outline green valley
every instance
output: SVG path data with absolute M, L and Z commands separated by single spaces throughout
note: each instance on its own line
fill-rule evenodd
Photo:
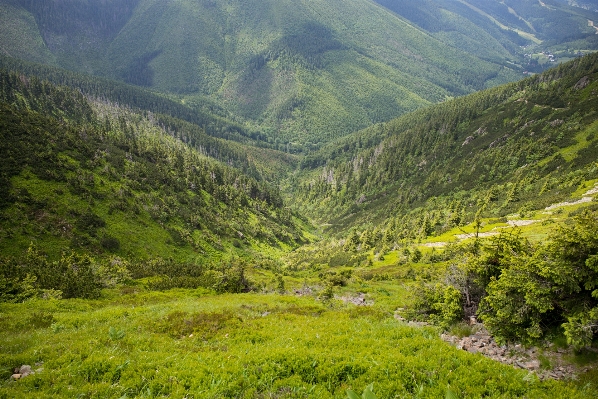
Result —
M 439 398 L 598 398 L 598 63 L 591 2 L 541 1 L 308 1 L 0 0 L 0 373 L 0 398 Z
M 258 126 L 281 147 L 290 143 L 306 150 L 374 123 L 384 121 L 429 104 L 519 78 L 524 70 L 522 53 L 516 44 L 501 44 L 485 33 L 478 39 L 485 44 L 472 44 L 471 48 L 455 45 L 462 40 L 435 37 L 412 23 L 368 1 L 360 0 L 343 1 L 195 2 L 184 0 L 169 2 L 147 0 L 115 1 L 88 4 L 78 1 L 43 3 L 38 1 L 5 0 L 0 4 L 6 23 L 2 29 L 4 54 L 82 72 L 113 78 L 168 93 L 190 105 L 201 108 L 211 103 L 224 107 L 252 126 Z M 596 45 L 588 42 L 584 49 L 595 49 Z

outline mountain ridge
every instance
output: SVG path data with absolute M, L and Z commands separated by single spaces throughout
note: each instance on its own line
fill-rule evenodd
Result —
M 431 103 L 518 78 L 519 69 L 501 59 L 481 60 L 465 51 L 449 46 L 404 19 L 373 3 L 361 0 L 339 1 L 225 3 L 221 1 L 190 2 L 186 0 L 165 3 L 152 0 L 82 4 L 74 2 L 61 3 L 53 7 L 41 6 L 34 0 L 6 0 L 4 4 L 20 5 L 36 19 L 42 37 L 54 54 L 48 62 L 79 71 L 98 74 L 171 93 L 191 102 L 209 98 L 285 143 L 316 144 Z M 5 27 L 5 49 L 22 48 L 27 38 L 16 40 L 14 31 Z M 79 26 L 89 20 L 85 29 Z

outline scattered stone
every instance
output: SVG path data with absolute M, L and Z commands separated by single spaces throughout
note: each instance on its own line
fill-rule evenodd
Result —
M 533 360 L 531 361 L 526 363 L 525 366 L 528 370 L 536 370 L 540 368 L 540 362 L 537 360 Z
M 589 76 L 584 76 L 575 84 L 574 89 L 579 90 L 583 89 L 589 85 L 590 81 L 590 80 Z
M 21 374 L 21 378 L 24 378 L 34 373 L 30 365 L 22 365 L 19 370 L 19 374 Z
M 516 361 L 515 364 L 519 367 L 523 369 L 526 368 L 526 365 L 519 361 Z
M 462 146 L 468 145 L 470 143 L 476 138 L 473 136 L 468 136 L 462 144 Z
M 340 297 L 339 299 L 346 303 L 351 303 L 357 306 L 365 306 L 373 304 L 370 302 L 366 302 L 365 293 L 360 293 L 359 292 L 357 296 L 353 296 L 349 295 Z
M 550 351 L 545 345 L 541 351 L 537 348 L 525 348 L 520 344 L 499 346 L 494 340 L 492 336 L 485 330 L 482 324 L 477 324 L 474 328 L 474 334 L 468 337 L 459 338 L 446 333 L 441 335 L 441 339 L 453 345 L 458 349 L 466 351 L 473 354 L 478 353 L 498 362 L 520 368 L 536 374 L 540 380 L 551 379 L 575 379 L 577 375 L 585 370 L 568 363 L 565 357 L 570 351 L 559 348 L 554 348 Z M 548 359 L 552 367 L 545 369 L 541 369 L 541 363 L 537 356 L 542 355 Z M 420 323 L 409 322 L 410 325 L 417 325 Z
M 12 374 L 11 378 L 15 380 L 17 380 L 21 378 L 22 376 L 21 374 L 15 373 L 16 374 Z

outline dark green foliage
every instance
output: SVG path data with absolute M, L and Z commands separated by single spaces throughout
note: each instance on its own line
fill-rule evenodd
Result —
M 8 302 L 19 303 L 37 296 L 38 290 L 35 288 L 37 277 L 29 273 L 25 273 L 19 272 L 19 267 L 14 260 L 6 259 L 0 259 L 0 302 Z
M 463 300 L 461 292 L 453 286 L 439 283 L 435 284 L 420 282 L 413 290 L 413 295 L 415 302 L 408 314 L 412 319 L 429 321 L 441 327 L 446 329 L 452 324 L 463 319 L 464 314 L 463 307 Z
M 517 339 L 532 340 L 542 338 L 548 329 L 568 321 L 564 326 L 569 342 L 579 347 L 590 344 L 596 330 L 596 310 L 598 303 L 595 291 L 598 286 L 598 271 L 594 260 L 598 255 L 598 215 L 586 213 L 576 217 L 576 223 L 571 227 L 562 226 L 557 229 L 549 244 L 522 252 L 510 251 L 505 254 L 499 276 L 491 278 L 486 290 L 488 294 L 482 302 L 481 313 L 487 326 L 502 339 L 511 340 Z
M 461 320 L 463 316 L 478 314 L 484 322 L 485 327 L 500 341 L 520 341 L 532 343 L 544 338 L 548 332 L 557 330 L 562 326 L 569 343 L 578 348 L 591 344 L 598 330 L 598 266 L 598 217 L 596 213 L 585 212 L 575 217 L 573 226 L 559 225 L 545 244 L 532 245 L 516 234 L 506 232 L 492 239 L 484 246 L 475 245 L 467 250 L 452 253 L 461 264 L 448 269 L 442 278 L 443 283 L 432 283 L 420 282 L 415 287 L 415 301 L 410 313 L 411 317 L 428 320 L 446 328 L 450 323 Z
M 96 272 L 97 267 L 94 263 L 93 259 L 86 255 L 77 254 L 73 252 L 69 253 L 64 253 L 60 259 L 49 263 L 46 257 L 39 254 L 35 248 L 30 248 L 25 259 L 26 263 L 23 267 L 27 270 L 31 270 L 38 278 L 39 287 L 43 289 L 52 289 L 61 291 L 64 298 L 93 298 L 99 296 L 102 284 L 100 279 Z
M 120 248 L 120 242 L 117 238 L 107 235 L 103 237 L 102 237 L 100 241 L 101 246 L 107 250 L 111 252 L 115 252 L 119 250 Z
M 320 273 L 319 278 L 327 284 L 334 286 L 346 286 L 352 274 L 352 270 L 345 270 L 338 272 L 330 270 L 325 273 Z
M 55 321 L 54 315 L 51 313 L 41 311 L 43 312 L 34 312 L 31 316 L 28 321 L 30 326 L 37 328 L 47 328 L 51 326 Z
M 246 277 L 245 273 L 247 266 L 243 260 L 236 259 L 218 264 L 209 263 L 205 264 L 187 263 L 182 263 L 169 259 L 154 258 L 150 260 L 141 262 L 135 262 L 129 265 L 130 270 L 133 278 L 154 277 L 149 279 L 147 284 L 150 289 L 159 290 L 166 290 L 174 288 L 209 288 L 219 293 L 228 292 L 233 293 L 248 292 L 253 289 L 253 283 Z
M 218 153 L 218 147 L 213 148 L 207 136 L 218 137 L 250 144 L 254 143 L 261 147 L 270 147 L 264 135 L 256 131 L 249 131 L 240 125 L 224 118 L 225 111 L 206 104 L 194 105 L 203 109 L 193 109 L 178 102 L 137 87 L 106 79 L 77 73 L 54 67 L 26 62 L 0 55 L 0 66 L 4 70 L 22 74 L 22 83 L 26 83 L 30 80 L 39 84 L 42 79 L 56 85 L 66 86 L 76 89 L 75 93 L 79 93 L 147 112 L 155 113 L 166 125 L 179 124 L 184 121 L 195 125 L 194 132 L 187 132 L 190 141 L 204 141 L 203 145 L 209 152 Z M 1 90 L 5 90 L 4 97 L 5 101 L 12 103 L 14 94 L 10 94 L 10 90 L 16 90 L 13 83 L 4 78 Z M 198 126 L 205 130 L 198 133 Z M 37 90 L 33 93 L 38 94 L 43 91 Z
M 190 0 L 181 0 L 174 3 L 143 0 L 88 2 L 69 0 L 50 5 L 26 0 L 10 0 L 17 7 L 9 9 L 9 18 L 20 19 L 31 16 L 35 19 L 26 35 L 6 29 L 6 53 L 78 71 L 121 80 L 182 98 L 191 107 L 124 86 L 108 84 L 101 96 L 120 103 L 138 102 L 137 107 L 163 113 L 163 104 L 172 110 L 170 114 L 204 127 L 212 135 L 249 141 L 266 135 L 258 144 L 292 152 L 320 147 L 322 143 L 377 122 L 384 121 L 433 102 L 518 78 L 519 72 L 507 50 L 490 50 L 482 54 L 431 38 L 428 34 L 370 2 L 334 0 L 324 3 L 263 0 L 246 2 L 234 7 L 221 0 L 211 2 L 209 6 Z M 100 80 L 91 80 L 80 87 L 87 94 L 106 84 Z M 45 53 L 18 51 L 23 43 L 38 45 Z M 260 126 L 260 133 L 247 126 Z
M 192 335 L 204 340 L 210 339 L 221 330 L 228 326 L 240 323 L 242 320 L 232 312 L 226 311 L 219 313 L 198 313 L 190 314 L 185 312 L 177 311 L 167 315 L 165 318 L 156 324 L 156 331 L 167 334 L 174 338 L 183 338 Z
M 45 290 L 54 291 L 59 291 L 61 296 L 65 298 L 94 298 L 99 296 L 102 285 L 101 279 L 97 272 L 97 266 L 92 258 L 87 255 L 81 255 L 73 252 L 64 254 L 57 261 L 50 261 L 44 256 L 40 254 L 36 248 L 31 246 L 25 256 L 19 259 L 4 259 L 0 261 L 1 270 L 0 279 L 0 297 L 3 302 L 18 302 L 41 295 Z

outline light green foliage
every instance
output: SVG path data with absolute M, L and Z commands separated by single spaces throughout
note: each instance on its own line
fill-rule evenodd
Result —
M 129 282 L 131 279 L 130 266 L 127 261 L 118 257 L 114 257 L 104 262 L 98 267 L 97 273 L 102 281 L 103 285 L 106 287 L 114 287 L 118 284 Z
M 0 152 L 0 209 L 2 224 L 0 231 L 0 348 L 0 398 L 47 395 L 104 397 L 343 398 L 352 388 L 372 397 L 374 380 L 378 397 L 480 397 L 586 397 L 596 387 L 539 381 L 521 372 L 449 347 L 436 338 L 436 328 L 413 329 L 391 317 L 396 309 L 411 305 L 407 313 L 446 329 L 477 311 L 498 339 L 533 341 L 561 328 L 575 348 L 594 344 L 598 314 L 598 226 L 595 204 L 587 203 L 545 217 L 542 209 L 555 201 L 582 196 L 598 179 L 596 159 L 596 56 L 591 56 L 525 81 L 451 101 L 363 131 L 302 158 L 300 170 L 290 173 L 299 162 L 296 156 L 250 146 L 290 147 L 218 118 L 195 118 L 188 108 L 127 87 L 113 86 L 111 101 L 123 94 L 127 107 L 91 99 L 102 91 L 74 91 L 19 74 L 0 73 Z M 313 107 L 312 95 L 340 112 L 320 123 L 316 111 L 309 116 L 323 135 L 329 120 L 346 119 L 342 101 L 316 86 L 329 75 L 348 73 L 331 56 L 347 50 L 321 27 L 305 26 L 276 13 L 287 30 L 277 45 L 293 44 L 295 53 L 270 47 L 270 36 L 259 42 L 240 24 L 227 27 L 242 32 L 245 55 L 259 45 L 268 50 L 241 79 L 257 83 L 248 90 L 229 79 L 218 93 L 249 113 L 280 119 L 280 132 L 307 131 L 311 125 L 283 126 L 293 116 L 268 114 L 268 97 L 285 85 L 272 81 L 272 92 L 261 91 L 261 83 L 297 72 L 303 92 L 279 110 L 297 112 Z M 533 240 L 509 229 L 484 244 L 480 236 L 503 229 L 523 215 L 552 221 L 536 224 Z M 185 15 L 186 0 L 175 2 L 143 2 L 139 15 L 160 11 Z M 10 369 L 44 360 L 45 371 L 9 384 Z M 367 102 L 368 93 L 355 97 L 363 77 L 358 67 L 356 83 L 343 94 Z M 230 23 L 255 3 L 232 2 Z M 307 233 L 311 216 L 326 222 L 321 231 Z M 310 6 L 332 12 L 338 2 L 313 1 Z M 171 115 L 134 109 L 154 102 Z M 463 233 L 464 245 L 439 242 Z M 217 75 L 220 63 L 197 58 Z M 220 76 L 201 81 L 211 93 Z M 232 56 L 226 60 L 240 72 L 244 63 Z M 323 237 L 327 240 L 291 251 L 309 240 Z M 282 1 L 279 6 L 303 7 L 306 3 Z M 419 31 L 408 30 L 410 40 L 416 44 Z M 264 1 L 255 13 L 265 12 L 272 3 Z M 301 297 L 287 296 L 302 284 Z M 316 33 L 326 39 L 317 43 L 308 39 Z M 156 54 L 154 66 L 168 61 Z M 259 92 L 255 102 L 242 102 Z M 351 21 L 362 23 L 357 12 Z M 355 113 L 366 124 L 369 117 Z
M 369 384 L 364 390 L 361 396 L 358 395 L 358 394 L 351 390 L 347 390 L 347 395 L 349 399 L 377 399 L 376 395 L 373 392 L 373 384 Z
M 445 397 L 445 399 L 458 399 L 458 397 L 452 390 L 448 389 L 447 389 Z
M 596 96 L 588 94 L 597 90 L 596 69 L 596 55 L 591 55 L 523 81 L 452 100 L 386 123 L 373 126 L 330 144 L 318 151 L 305 156 L 301 161 L 301 172 L 287 192 L 301 211 L 312 214 L 338 238 L 344 238 L 348 249 L 355 239 L 353 231 L 363 233 L 375 221 L 386 243 L 399 245 L 404 241 L 427 240 L 477 220 L 503 217 L 516 212 L 531 217 L 531 209 L 537 210 L 570 197 L 582 181 L 598 178 L 596 159 L 595 109 L 598 105 Z M 566 159 L 558 154 L 565 149 L 570 150 Z M 582 89 L 575 85 L 586 80 L 589 84 Z
M 94 395 L 108 398 L 147 397 L 253 398 L 260 397 L 336 399 L 347 398 L 347 388 L 360 393 L 374 381 L 376 398 L 417 397 L 424 399 L 445 397 L 447 386 L 461 398 L 544 397 L 584 398 L 592 394 L 594 387 L 554 381 L 541 382 L 527 377 L 527 372 L 472 355 L 443 343 L 431 330 L 411 328 L 374 309 L 342 305 L 326 306 L 312 298 L 274 295 L 242 294 L 207 295 L 200 291 L 186 290 L 128 293 L 118 290 L 108 290 L 106 299 L 88 300 L 37 301 L 20 304 L 0 304 L 0 344 L 2 348 L 0 396 L 26 398 L 45 396 L 69 397 L 75 389 L 77 394 Z M 43 370 L 16 382 L 9 381 L 12 368 L 44 361 Z M 28 320 L 39 320 L 35 327 Z
M 124 330 L 118 330 L 114 327 L 110 327 L 108 333 L 110 339 L 114 341 L 123 339 L 125 336 L 126 335 Z
M 307 222 L 284 206 L 278 188 L 268 181 L 272 172 L 261 167 L 263 158 L 258 150 L 245 151 L 223 140 L 208 139 L 198 125 L 189 132 L 186 122 L 165 117 L 158 123 L 156 115 L 136 113 L 101 102 L 91 102 L 76 91 L 54 86 L 36 79 L 22 80 L 13 74 L 2 74 L 2 105 L 0 120 L 3 125 L 1 151 L 5 154 L 0 181 L 2 187 L 0 201 L 6 235 L 0 242 L 0 253 L 18 256 L 33 240 L 54 260 L 66 249 L 98 253 L 98 258 L 140 262 L 151 257 L 172 258 L 181 263 L 197 263 L 230 258 L 235 254 L 241 257 L 259 256 L 267 248 L 273 252 L 284 250 L 303 240 L 303 229 L 298 226 Z M 127 278 L 115 269 L 103 278 L 108 285 Z M 228 164 L 207 157 L 204 153 L 219 154 Z M 99 262 L 100 274 L 107 272 L 108 263 Z M 45 126 L 41 133 L 36 130 L 38 125 Z M 180 138 L 170 137 L 177 130 Z M 260 158 L 260 162 L 251 162 L 251 158 Z
M 437 313 L 431 315 L 430 320 L 434 323 L 446 328 L 455 321 L 462 319 L 463 313 L 462 297 L 460 291 L 451 286 L 447 286 L 442 289 L 436 286 L 436 296 L 433 300 L 432 306 L 432 310 L 436 311 Z

